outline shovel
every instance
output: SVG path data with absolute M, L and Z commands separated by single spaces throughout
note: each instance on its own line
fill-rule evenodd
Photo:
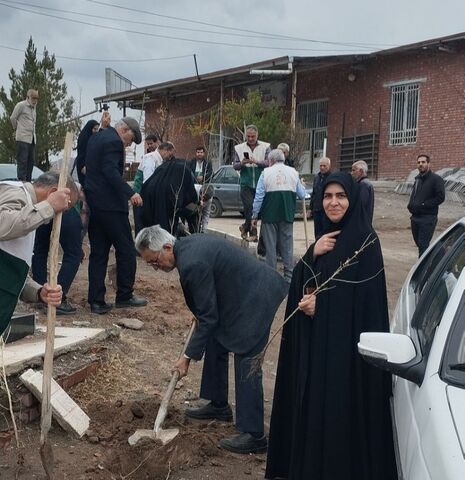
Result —
M 142 438 L 160 441 L 164 445 L 170 442 L 179 434 L 179 428 L 165 429 L 161 428 L 167 414 L 168 406 L 180 376 L 179 370 L 175 370 L 172 375 L 169 385 L 163 398 L 155 421 L 153 430 L 143 429 L 136 430 L 136 432 L 128 438 L 128 443 L 132 446 L 136 445 Z M 179 358 L 183 356 L 195 329 L 196 323 L 196 319 L 194 318 Z

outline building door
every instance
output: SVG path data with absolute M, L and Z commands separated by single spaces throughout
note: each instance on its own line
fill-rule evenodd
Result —
M 303 160 L 301 173 L 316 173 L 319 169 L 319 160 L 323 154 L 323 146 L 324 140 L 327 136 L 328 116 L 328 99 L 321 99 L 312 101 L 300 103 L 297 107 L 297 123 L 300 128 L 308 134 L 308 149 L 303 152 L 299 152 Z
M 319 169 L 319 161 L 323 156 L 324 141 L 327 136 L 327 128 L 317 128 L 311 130 L 310 136 L 311 140 L 311 170 L 310 168 L 311 173 L 318 173 Z

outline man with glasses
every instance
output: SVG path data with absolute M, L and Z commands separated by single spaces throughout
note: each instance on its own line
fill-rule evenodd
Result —
M 33 167 L 34 165 L 36 137 L 35 127 L 36 125 L 36 107 L 39 97 L 38 91 L 34 89 L 28 89 L 26 99 L 17 103 L 10 117 L 11 124 L 16 132 L 15 136 L 16 142 L 17 179 L 23 181 L 31 181 Z
M 429 246 L 431 240 L 437 223 L 438 209 L 439 205 L 443 203 L 445 199 L 445 191 L 444 180 L 438 175 L 431 171 L 430 158 L 427 154 L 420 154 L 417 158 L 417 166 L 419 173 L 415 179 L 409 202 L 407 207 L 411 214 L 411 228 L 414 241 L 418 248 L 420 257 Z
M 133 141 L 137 144 L 141 143 L 141 134 L 138 123 L 134 118 L 124 117 L 113 127 L 109 127 L 96 133 L 89 139 L 85 161 L 86 173 L 85 193 L 90 212 L 88 232 L 91 249 L 89 260 L 89 281 L 88 300 L 92 312 L 98 314 L 106 314 L 113 306 L 105 301 L 105 281 L 110 247 L 114 245 L 117 271 L 117 285 L 115 307 L 120 308 L 146 306 L 147 300 L 132 295 L 136 269 L 136 254 L 128 216 L 128 201 L 133 205 L 142 205 L 142 198 L 123 180 L 123 174 L 125 159 L 125 147 L 130 146 Z
M 211 401 L 203 407 L 185 410 L 188 417 L 200 420 L 211 420 L 232 421 L 232 409 L 228 402 L 228 376 L 229 352 L 234 353 L 236 427 L 239 434 L 221 439 L 219 443 L 221 448 L 238 453 L 264 453 L 268 447 L 264 429 L 262 372 L 259 365 L 254 368 L 253 358 L 264 349 L 276 310 L 287 293 L 286 283 L 276 271 L 253 257 L 245 250 L 224 239 L 211 235 L 194 234 L 179 240 L 157 225 L 141 230 L 136 239 L 136 247 L 144 260 L 155 268 L 167 272 L 177 268 L 186 303 L 195 316 L 198 324 L 182 358 L 177 361 L 174 367 L 182 377 L 187 374 L 191 360 L 200 360 L 205 353 L 200 392 L 200 397 Z M 237 285 L 246 285 L 238 292 Z

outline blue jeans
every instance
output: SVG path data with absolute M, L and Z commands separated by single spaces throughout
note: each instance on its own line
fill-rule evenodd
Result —
M 82 225 L 79 213 L 73 208 L 63 213 L 60 237 L 60 244 L 63 250 L 62 264 L 58 276 L 58 284 L 62 286 L 63 294 L 63 299 L 65 299 L 79 268 L 81 257 L 81 246 L 82 246 L 81 233 Z M 43 285 L 47 280 L 47 261 L 49 250 L 50 238 L 52 230 L 53 222 L 48 224 L 42 225 L 36 230 L 34 249 L 34 254 L 32 260 L 32 275 L 34 280 Z

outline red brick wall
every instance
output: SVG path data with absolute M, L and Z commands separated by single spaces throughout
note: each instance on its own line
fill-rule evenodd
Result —
M 328 137 L 327 154 L 334 160 L 338 158 L 341 137 L 367 133 L 379 133 L 378 179 L 404 179 L 416 166 L 416 156 L 422 152 L 431 155 L 433 170 L 448 166 L 463 166 L 462 153 L 465 149 L 465 53 L 461 51 L 457 53 L 433 52 L 426 51 L 420 54 L 381 56 L 363 64 L 364 69 L 354 70 L 356 81 L 349 81 L 350 66 L 338 66 L 315 72 L 298 72 L 297 102 L 328 98 Z M 419 78 L 426 78 L 420 87 L 419 119 L 417 141 L 414 145 L 389 146 L 390 88 L 383 85 L 392 82 L 398 82 Z M 200 93 L 170 98 L 168 102 L 169 113 L 177 120 L 172 121 L 165 139 L 175 143 L 178 157 L 192 158 L 196 145 L 203 144 L 204 139 L 200 137 L 193 138 L 187 128 L 187 116 L 206 111 L 219 103 L 219 86 Z M 146 107 L 146 130 L 158 116 L 156 110 L 160 103 L 149 103 Z M 225 99 L 241 92 L 226 90 Z M 289 87 L 287 113 L 289 114 L 291 100 Z
M 398 55 L 390 57 L 379 57 L 367 64 L 365 70 L 355 70 L 356 80 L 352 83 L 347 78 L 351 67 L 342 66 L 315 73 L 303 73 L 299 75 L 297 94 L 298 102 L 323 98 L 328 98 L 328 156 L 334 159 L 338 158 L 340 139 L 344 136 L 375 132 L 379 134 L 378 178 L 391 179 L 404 179 L 416 166 L 416 156 L 422 152 L 431 155 L 433 169 L 437 170 L 445 166 L 463 166 L 462 153 L 465 149 L 465 60 L 463 52 L 455 54 L 439 52 L 413 55 Z M 420 78 L 426 78 L 425 82 L 420 84 L 420 98 L 417 143 L 410 145 L 389 146 L 390 88 L 383 85 L 387 83 Z

